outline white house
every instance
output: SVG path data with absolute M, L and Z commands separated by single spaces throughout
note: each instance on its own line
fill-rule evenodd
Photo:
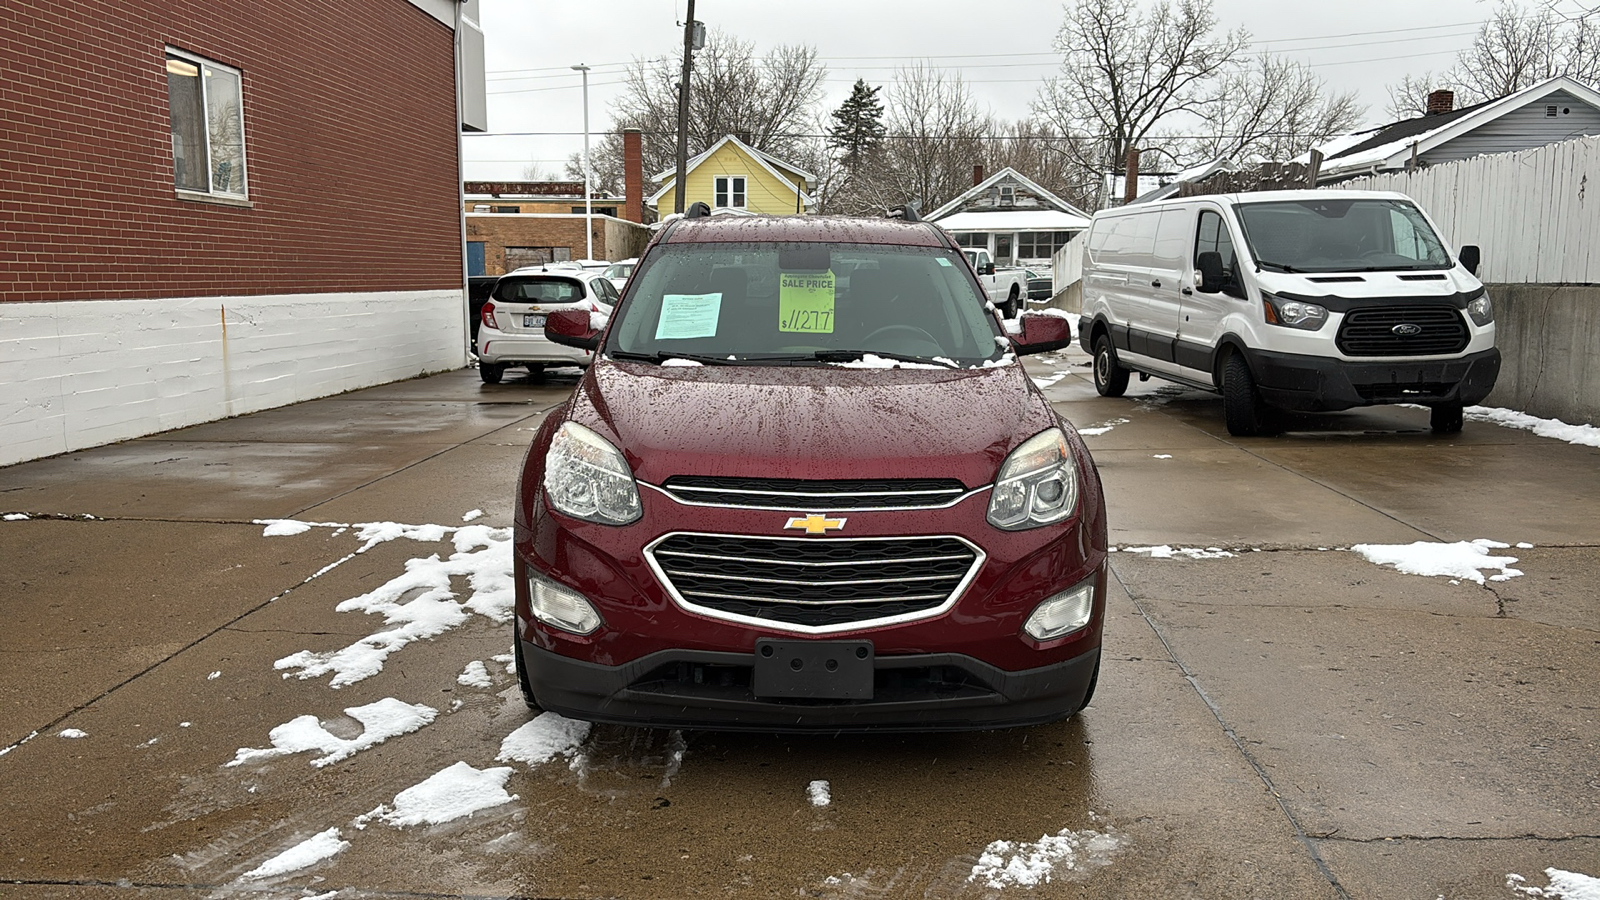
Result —
M 1011 168 L 1006 167 L 977 182 L 972 188 L 923 217 L 950 232 L 961 246 L 987 249 L 994 260 L 1001 265 L 1048 265 L 1053 254 L 1089 225 L 1089 214 L 1067 202 Z

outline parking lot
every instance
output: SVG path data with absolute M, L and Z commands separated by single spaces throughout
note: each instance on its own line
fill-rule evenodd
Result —
M 1011 731 L 927 736 L 759 736 L 601 727 L 518 754 L 505 741 L 531 719 L 506 668 L 511 628 L 490 600 L 511 517 L 515 477 L 533 428 L 573 387 L 576 369 L 485 386 L 467 369 L 0 469 L 0 775 L 9 814 L 0 819 L 0 893 L 22 899 L 225 896 L 669 898 L 694 896 L 1516 898 L 1509 876 L 1543 887 L 1548 867 L 1600 875 L 1600 451 L 1471 420 L 1459 436 L 1429 435 L 1427 410 L 1387 407 L 1295 420 L 1280 437 L 1229 438 L 1217 398 L 1150 380 L 1116 400 L 1097 397 L 1081 351 L 1027 361 L 1060 414 L 1086 434 L 1109 498 L 1113 573 L 1102 675 L 1093 706 L 1068 722 Z M 1504 581 L 1408 574 L 1375 563 L 1352 546 L 1493 540 Z M 491 773 L 509 799 L 439 823 L 406 820 L 402 793 L 459 763 Z M 268 733 L 306 715 L 350 754 L 237 756 L 273 746 Z M 454 558 L 457 613 L 422 621 L 381 598 L 414 596 Z M 422 722 L 369 747 L 353 710 L 392 698 Z M 309 866 L 262 874 L 263 862 L 332 829 L 346 846 Z M 367 670 L 339 669 L 336 650 L 361 645 Z

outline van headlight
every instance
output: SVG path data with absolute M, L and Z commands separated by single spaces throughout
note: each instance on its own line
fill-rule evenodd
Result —
M 559 512 L 584 521 L 617 526 L 629 524 L 641 518 L 642 510 L 638 489 L 627 462 L 618 449 L 594 431 L 572 421 L 562 425 L 552 440 L 546 456 L 543 482 L 550 503 Z
M 1319 330 L 1328 320 L 1328 310 L 1320 305 L 1281 297 L 1263 290 L 1264 315 L 1267 323 L 1287 327 L 1311 331 Z
M 1479 326 L 1484 326 L 1494 321 L 1492 303 L 1486 291 L 1483 291 L 1468 302 L 1466 309 L 1473 322 Z
M 1078 493 L 1076 466 L 1061 428 L 1051 428 L 1025 441 L 1008 455 L 995 482 L 987 515 L 988 522 L 1001 530 L 1016 531 L 1039 527 L 1064 520 L 1075 510 Z

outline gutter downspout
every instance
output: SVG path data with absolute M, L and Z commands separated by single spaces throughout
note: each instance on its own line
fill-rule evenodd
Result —
M 470 345 L 471 318 L 467 247 L 466 238 L 464 176 L 464 142 L 462 133 L 463 101 L 462 70 L 462 11 L 464 0 L 454 2 L 453 67 L 455 98 L 455 116 L 453 125 L 456 138 L 456 185 L 458 189 L 458 201 L 456 209 L 458 215 L 460 239 L 458 248 L 461 262 L 461 316 L 464 329 L 463 336 L 467 337 Z M 471 362 L 473 349 L 469 346 L 462 349 L 459 359 L 463 367 Z

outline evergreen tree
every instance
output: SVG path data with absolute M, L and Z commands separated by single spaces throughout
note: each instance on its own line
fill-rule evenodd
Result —
M 882 102 L 876 97 L 881 87 L 869 87 L 863 79 L 858 79 L 849 97 L 831 114 L 836 123 L 828 127 L 828 147 L 842 153 L 841 163 L 852 172 L 876 147 L 885 135 L 885 127 L 881 121 L 884 111 Z

